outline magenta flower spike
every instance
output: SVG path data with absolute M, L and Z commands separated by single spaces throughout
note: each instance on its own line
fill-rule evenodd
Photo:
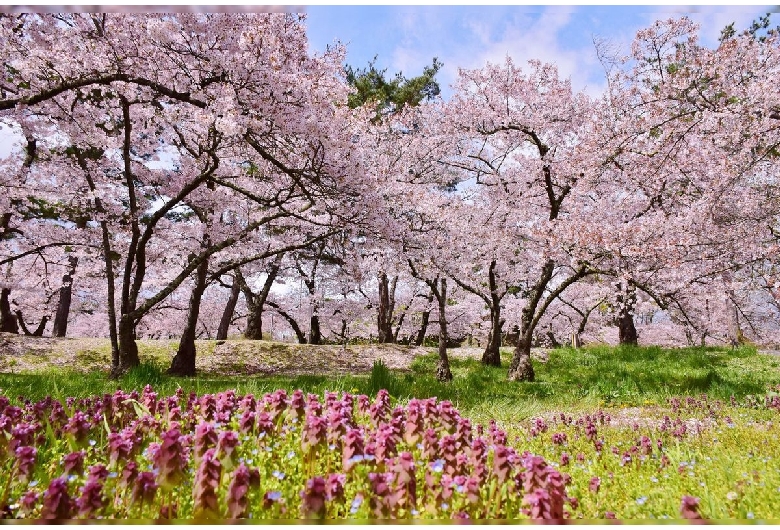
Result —
M 349 429 L 344 439 L 342 449 L 342 466 L 344 471 L 347 472 L 357 463 L 358 458 L 362 459 L 364 452 L 364 441 L 362 433 L 357 429 Z
M 194 459 L 199 462 L 209 448 L 215 447 L 218 441 L 218 435 L 215 430 L 213 424 L 206 422 L 199 423 L 195 429 L 195 435 L 193 444 Z
M 370 410 L 370 401 L 368 396 L 362 394 L 357 396 L 358 406 L 358 411 L 362 414 L 368 414 Z
M 252 434 L 254 430 L 256 417 L 255 412 L 252 410 L 245 409 L 242 413 L 239 422 L 239 431 L 243 434 Z
M 23 446 L 21 447 L 17 447 L 15 451 L 16 463 L 19 476 L 25 479 L 30 479 L 34 469 L 37 453 L 37 449 L 30 446 Z
M 171 490 L 181 483 L 184 477 L 187 465 L 184 448 L 181 442 L 181 434 L 178 428 L 174 428 L 162 434 L 162 442 L 159 448 L 154 455 L 153 461 L 155 468 L 158 472 L 158 485 L 167 491 Z
M 148 471 L 139 473 L 134 482 L 132 492 L 132 497 L 133 503 L 150 504 L 153 502 L 158 486 L 155 481 L 155 477 L 153 473 Z
M 119 477 L 118 483 L 120 487 L 128 489 L 133 487 L 138 476 L 138 464 L 134 461 L 129 461 L 124 467 Z
M 257 411 L 257 402 L 255 398 L 252 394 L 246 394 L 239 402 L 239 411 L 244 412 L 248 411 L 253 413 Z
M 346 484 L 346 477 L 344 474 L 336 473 L 331 473 L 326 482 L 326 497 L 327 501 L 344 502 L 344 488 Z
M 300 492 L 301 501 L 301 514 L 303 518 L 315 518 L 322 519 L 325 515 L 325 504 L 327 492 L 327 486 L 325 481 L 322 477 L 316 476 L 307 481 L 304 490 Z
M 686 495 L 682 498 L 680 510 L 680 514 L 681 518 L 685 519 L 694 520 L 699 520 L 703 519 L 698 511 L 699 503 L 699 499 L 691 496 Z
M 216 407 L 216 401 L 215 397 L 211 394 L 206 394 L 201 397 L 199 401 L 200 411 L 200 416 L 204 419 L 208 421 L 214 420 L 217 412 Z
M 103 484 L 96 478 L 94 477 L 89 479 L 81 489 L 82 493 L 76 502 L 76 507 L 79 517 L 84 518 L 94 518 L 105 505 L 106 501 L 102 493 Z
M 216 455 L 222 465 L 226 471 L 230 471 L 235 467 L 234 458 L 234 452 L 239 443 L 239 439 L 236 433 L 232 431 L 224 431 L 219 433 L 217 442 Z
M 216 518 L 220 517 L 217 494 L 219 487 L 222 468 L 220 461 L 215 457 L 216 449 L 211 448 L 204 454 L 199 467 L 196 473 L 193 486 L 193 495 L 195 518 Z
M 236 468 L 232 479 L 228 488 L 227 499 L 227 515 L 229 519 L 242 519 L 247 517 L 248 513 L 248 500 L 247 496 L 250 486 L 250 470 L 242 463 Z
M 307 452 L 320 445 L 324 444 L 326 440 L 326 422 L 323 418 L 312 415 L 307 415 L 303 426 L 301 444 L 303 450 Z
M 109 476 L 109 472 L 105 465 L 101 464 L 96 464 L 89 467 L 87 480 L 89 481 L 93 479 L 102 482 L 106 480 Z
M 262 411 L 257 414 L 256 428 L 257 426 L 258 435 L 261 433 L 270 434 L 274 432 L 275 428 L 272 417 L 266 411 Z
M 316 394 L 308 394 L 306 397 L 306 414 L 310 415 L 319 416 L 322 414 L 322 403 L 320 403 L 320 397 Z
M 409 402 L 406 419 L 404 425 L 404 441 L 410 445 L 415 445 L 421 440 L 424 432 L 424 421 L 419 401 L 414 399 Z
M 438 445 L 439 439 L 435 429 L 429 428 L 424 432 L 422 454 L 423 458 L 430 460 L 434 460 L 438 458 Z
M 68 492 L 68 484 L 65 478 L 60 477 L 52 480 L 44 494 L 41 516 L 44 519 L 70 519 L 72 512 L 73 504 Z
M 82 475 L 84 468 L 85 451 L 78 451 L 70 453 L 64 457 L 63 464 L 63 471 L 65 475 Z
M 40 496 L 36 491 L 30 490 L 23 494 L 19 501 L 21 514 L 28 515 L 32 513 L 38 505 Z

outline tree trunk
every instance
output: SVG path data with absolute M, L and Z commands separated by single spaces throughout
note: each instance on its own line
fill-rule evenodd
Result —
M 406 313 L 404 312 L 405 313 L 401 313 L 400 317 L 399 317 L 397 325 L 393 334 L 393 343 L 398 343 L 398 337 L 403 324 L 404 318 L 405 320 Z
M 437 364 L 436 375 L 438 381 L 443 382 L 448 382 L 452 380 L 453 376 L 451 372 L 447 351 L 448 333 L 447 329 L 446 310 L 447 290 L 446 279 L 442 278 L 440 281 L 440 288 L 438 293 L 435 293 L 438 303 L 439 312 L 438 316 L 439 324 L 439 341 L 438 348 L 439 360 Z M 433 284 L 435 287 L 435 280 Z
M 319 317 L 315 312 L 310 319 L 310 333 L 308 343 L 311 344 L 317 345 L 321 344 L 321 334 Z
M 227 339 L 229 327 L 232 321 L 235 310 L 240 293 L 240 286 L 238 280 L 234 277 L 229 298 L 224 309 L 216 335 L 216 340 L 223 340 Z
M 393 307 L 390 283 L 385 272 L 380 272 L 378 276 L 379 284 L 379 302 L 377 322 L 378 336 L 378 343 L 393 343 L 392 319 Z M 395 283 L 395 278 L 392 283 L 392 288 L 394 291 Z
M 424 311 L 422 314 L 422 320 L 420 328 L 417 333 L 414 343 L 417 346 L 422 346 L 426 335 L 430 317 L 430 311 Z
M 300 344 L 306 344 L 307 342 L 305 334 L 302 331 L 300 327 L 293 317 L 283 310 L 281 308 L 279 305 L 271 301 L 268 301 L 268 305 L 275 309 L 279 315 L 283 317 L 290 325 L 296 335 L 297 339 Z
M 636 346 L 638 342 L 638 335 L 634 324 L 633 315 L 627 310 L 621 310 L 618 319 L 619 341 L 620 345 L 632 345 Z
M 532 363 L 530 353 L 532 332 L 524 326 L 524 330 L 518 339 L 517 345 L 514 351 L 512 360 L 509 368 L 508 379 L 511 381 L 522 381 L 533 382 L 535 378 L 535 374 Z
M 196 349 L 195 342 L 198 319 L 202 296 L 207 284 L 208 260 L 206 259 L 200 264 L 196 270 L 196 284 L 192 291 L 188 309 L 188 313 L 187 322 L 181 338 L 178 350 L 167 373 L 172 375 L 185 376 L 194 376 L 196 372 L 195 364 L 196 358 Z
M 486 349 L 482 358 L 482 363 L 491 366 L 501 367 L 500 351 L 503 321 L 501 320 L 500 309 L 501 298 L 497 295 L 497 286 L 495 274 L 496 261 L 494 259 L 489 266 L 488 276 L 490 293 L 490 301 L 489 305 L 491 314 L 491 326 Z
M 130 369 L 140 364 L 137 345 L 135 339 L 135 323 L 129 315 L 126 314 L 121 316 L 119 320 L 118 331 L 119 355 L 118 363 L 112 371 L 112 375 L 115 377 L 125 373 Z
M 617 323 L 619 334 L 619 345 L 637 345 L 638 337 L 633 318 L 633 309 L 636 303 L 636 294 L 635 287 L 629 282 L 624 291 L 622 283 L 618 285 L 619 293 L 617 297 L 617 303 L 619 310 L 616 325 Z
M 31 332 L 27 327 L 24 319 L 21 310 L 16 311 L 17 322 L 21 327 L 23 333 L 27 336 L 32 336 L 39 337 L 43 336 L 46 324 L 50 318 L 47 316 L 43 316 L 39 324 L 35 330 Z
M 508 380 L 534 382 L 535 374 L 530 354 L 531 344 L 536 323 L 534 316 L 538 304 L 541 299 L 544 288 L 551 278 L 554 265 L 549 259 L 543 269 L 542 274 L 533 289 L 526 305 L 521 311 L 520 332 L 510 365 L 508 373 Z
M 501 367 L 500 351 L 502 332 L 502 326 L 504 322 L 500 317 L 500 305 L 495 305 L 491 308 L 491 327 L 486 348 L 482 358 L 482 363 L 491 366 Z
M 247 301 L 249 312 L 247 319 L 247 326 L 244 334 L 245 338 L 252 340 L 262 340 L 262 313 L 273 283 L 277 277 L 284 254 L 279 253 L 269 267 L 266 280 L 259 294 L 252 296 L 247 296 Z
M 546 333 L 548 345 L 552 348 L 559 348 L 561 345 L 557 340 L 550 326 L 550 330 L 549 328 Z
M 4 332 L 18 334 L 19 330 L 16 316 L 11 312 L 9 299 L 11 290 L 8 288 L 3 288 L 0 292 L 0 332 Z
M 77 257 L 69 256 L 70 271 L 64 275 L 62 280 L 63 284 L 59 291 L 59 298 L 57 310 L 55 316 L 52 333 L 52 337 L 65 337 L 67 329 L 69 314 L 72 298 L 72 279 L 75 272 L 78 261 Z
M 247 316 L 247 326 L 244 333 L 244 338 L 252 340 L 262 340 L 262 318 L 263 304 L 252 304 L 249 308 L 249 312 Z

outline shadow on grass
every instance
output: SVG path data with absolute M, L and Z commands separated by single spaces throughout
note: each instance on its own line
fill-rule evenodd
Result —
M 595 346 L 578 350 L 564 348 L 551 352 L 549 363 L 539 366 L 537 371 L 539 379 L 562 387 L 573 386 L 594 391 L 605 401 L 637 401 L 641 399 L 662 400 L 670 396 L 706 394 L 719 399 L 726 399 L 733 394 L 737 397 L 765 392 L 769 384 L 776 384 L 780 379 L 780 371 L 771 369 L 774 365 L 772 361 L 756 353 L 755 349 L 743 348 L 733 350 L 718 348 L 694 348 L 664 349 L 657 347 L 612 347 Z M 734 360 L 750 360 L 735 367 Z

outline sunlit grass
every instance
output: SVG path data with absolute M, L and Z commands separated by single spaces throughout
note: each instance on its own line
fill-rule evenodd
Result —
M 564 348 L 550 351 L 548 363 L 535 362 L 536 378 L 534 383 L 506 381 L 506 368 L 511 358 L 511 349 L 502 349 L 502 368 L 483 366 L 478 360 L 453 357 L 451 362 L 454 379 L 451 383 L 440 383 L 435 378 L 436 354 L 415 358 L 410 372 L 393 371 L 379 365 L 368 375 L 313 375 L 287 376 L 273 375 L 222 376 L 207 374 L 192 378 L 171 377 L 164 373 L 168 363 L 161 355 L 145 356 L 148 360 L 117 381 L 110 381 L 102 371 L 84 372 L 50 368 L 38 373 L 0 374 L 0 386 L 9 396 L 22 395 L 30 399 L 39 399 L 49 395 L 59 398 L 111 393 L 117 389 L 140 390 L 149 383 L 162 393 L 173 393 L 180 387 L 186 392 L 211 393 L 233 388 L 240 393 L 262 394 L 281 388 L 291 391 L 299 388 L 307 392 L 343 391 L 373 395 L 381 388 L 387 389 L 393 397 L 403 402 L 413 397 L 422 398 L 433 397 L 450 400 L 463 412 L 479 422 L 493 419 L 508 424 L 551 410 L 586 411 L 601 407 L 664 405 L 670 397 L 706 394 L 712 398 L 723 400 L 761 394 L 770 386 L 780 384 L 780 358 L 759 354 L 753 349 L 626 347 L 593 346 L 581 349 Z

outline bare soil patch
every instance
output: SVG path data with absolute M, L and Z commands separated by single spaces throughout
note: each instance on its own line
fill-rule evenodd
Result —
M 197 353 L 196 367 L 203 375 L 246 375 L 257 374 L 280 375 L 325 374 L 350 374 L 370 372 L 375 361 L 382 360 L 390 369 L 408 370 L 415 357 L 433 352 L 431 348 L 384 344 L 380 345 L 352 345 L 347 347 L 332 345 L 304 345 L 263 341 L 229 340 L 219 344 L 215 341 L 196 341 Z M 79 371 L 107 371 L 110 366 L 110 344 L 107 338 L 59 338 L 31 337 L 0 333 L 0 372 L 11 373 L 38 372 L 54 368 L 68 368 Z M 138 340 L 141 362 L 153 362 L 166 367 L 175 354 L 178 344 L 176 340 Z

